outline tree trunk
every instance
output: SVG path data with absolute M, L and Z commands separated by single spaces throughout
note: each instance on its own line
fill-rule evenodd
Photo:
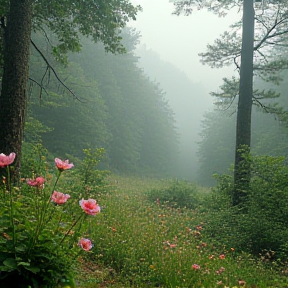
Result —
M 8 154 L 12 152 L 16 153 L 14 176 L 18 179 L 20 171 L 21 150 L 25 120 L 26 104 L 26 90 L 29 73 L 30 40 L 31 32 L 32 8 L 31 0 L 10 0 L 10 12 L 7 19 L 7 24 L 4 28 L 4 66 L 2 82 L 2 88 L 0 98 L 0 153 Z M 1 169 L 0 173 L 6 169 Z
M 242 40 L 240 76 L 239 98 L 237 116 L 236 139 L 234 181 L 233 205 L 237 205 L 243 202 L 250 183 L 250 162 L 244 157 L 245 152 L 250 150 L 251 138 L 251 117 L 252 107 L 253 85 L 253 65 L 254 31 L 254 13 L 253 0 L 244 0 L 243 7 L 243 17 Z

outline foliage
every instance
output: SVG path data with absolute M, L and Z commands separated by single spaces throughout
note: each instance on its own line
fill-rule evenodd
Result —
M 68 154 L 81 158 L 85 157 L 82 152 L 85 147 L 104 147 L 106 152 L 106 159 L 110 169 L 119 173 L 127 172 L 163 175 L 171 175 L 175 169 L 177 157 L 177 137 L 173 113 L 164 97 L 164 93 L 156 83 L 152 82 L 137 65 L 138 58 L 133 54 L 133 50 L 124 55 L 114 55 L 106 53 L 101 44 L 96 45 L 89 39 L 82 38 L 82 52 L 78 54 L 69 54 L 70 63 L 65 69 L 59 67 L 59 75 L 65 82 L 79 97 L 80 101 L 73 100 L 60 88 L 54 76 L 45 73 L 45 69 L 41 70 L 39 57 L 33 55 L 31 62 L 31 76 L 43 86 L 42 93 L 40 88 L 33 84 L 29 103 L 31 110 L 30 116 L 40 122 L 51 130 L 40 134 L 44 146 L 52 153 L 64 157 Z M 139 39 L 134 30 L 126 30 L 122 33 L 123 39 L 132 50 Z M 44 50 L 45 40 L 37 37 L 37 45 Z M 32 135 L 27 130 L 26 137 L 27 141 L 33 141 Z M 34 132 L 38 132 L 36 126 Z
M 218 178 L 218 185 L 211 200 L 212 206 L 212 214 L 206 228 L 208 233 L 217 240 L 223 239 L 227 240 L 226 244 L 231 246 L 238 250 L 243 250 L 255 255 L 264 254 L 265 251 L 273 254 L 273 259 L 279 259 L 283 261 L 287 258 L 288 252 L 287 248 L 288 226 L 287 218 L 288 216 L 288 197 L 287 182 L 288 168 L 284 157 L 259 156 L 250 158 L 252 162 L 251 169 L 251 183 L 248 191 L 246 191 L 247 197 L 242 207 L 237 207 L 231 208 L 231 191 L 233 190 L 232 177 L 228 175 L 223 175 Z
M 79 239 L 83 235 L 88 236 L 87 231 L 89 226 L 85 220 L 89 214 L 94 215 L 101 210 L 94 200 L 90 199 L 91 204 L 88 209 L 83 199 L 78 203 L 76 191 L 71 191 L 71 200 L 69 194 L 64 194 L 55 190 L 63 171 L 73 167 L 72 163 L 55 158 L 55 164 L 58 169 L 54 178 L 45 168 L 43 171 L 43 158 L 39 155 L 43 148 L 38 145 L 34 150 L 36 158 L 40 157 L 40 162 L 37 167 L 33 166 L 33 178 L 17 187 L 12 187 L 10 180 L 10 167 L 8 163 L 1 168 L 6 167 L 8 176 L 1 188 L 1 207 L 0 220 L 1 224 L 0 255 L 0 284 L 2 288 L 9 287 L 49 287 L 53 288 L 63 282 L 71 287 L 75 287 L 73 271 L 75 261 L 81 253 L 81 247 L 87 251 L 91 249 L 91 245 L 87 246 L 84 242 L 91 243 L 89 239 Z M 6 158 L 5 154 L 1 154 L 1 164 Z M 74 209 L 80 204 L 84 212 L 79 209 Z M 36 159 L 31 159 L 30 163 L 34 164 Z M 46 181 L 42 176 L 46 177 Z
M 105 215 L 103 219 L 98 218 L 98 223 L 94 223 L 95 231 L 92 239 L 98 239 L 94 254 L 88 254 L 87 263 L 102 265 L 110 268 L 115 280 L 124 282 L 120 287 L 146 287 L 150 286 L 173 287 L 224 287 L 251 287 L 284 287 L 287 283 L 287 279 L 276 272 L 276 266 L 258 260 L 248 253 L 243 253 L 232 246 L 226 245 L 224 231 L 228 232 L 223 226 L 218 224 L 218 230 L 223 229 L 222 239 L 216 239 L 210 236 L 207 218 L 213 219 L 214 214 L 204 213 L 189 209 L 175 209 L 168 206 L 147 201 L 146 196 L 147 190 L 151 190 L 152 179 L 135 179 L 120 177 L 114 179 L 111 174 L 111 183 L 116 184 L 115 189 L 104 196 L 105 208 Z M 163 181 L 153 184 L 160 190 L 165 188 L 170 182 Z M 97 287 L 94 279 L 94 285 L 86 287 Z
M 73 184 L 75 190 L 83 189 L 82 196 L 85 198 L 95 197 L 98 193 L 103 194 L 105 191 L 106 179 L 110 172 L 111 171 L 99 169 L 99 165 L 100 161 L 104 158 L 105 152 L 104 148 L 99 148 L 93 149 L 89 148 L 83 150 L 85 156 L 79 167 L 79 169 L 75 169 L 74 175 L 76 176 L 72 178 L 77 178 L 77 183 L 74 179 Z
M 198 157 L 199 157 L 198 177 L 197 179 L 199 183 L 204 186 L 215 186 L 216 182 L 212 175 L 216 173 L 219 174 L 226 173 L 233 162 L 235 141 L 230 140 L 235 137 L 236 116 L 234 112 L 236 105 L 232 105 L 229 109 L 216 109 L 205 114 L 202 123 L 201 141 L 199 143 Z M 253 107 L 252 120 L 252 134 L 251 149 L 252 153 L 257 155 L 280 156 L 287 156 L 287 130 L 284 125 L 286 121 L 280 122 L 279 119 L 269 113 L 262 113 L 263 110 Z M 284 95 L 279 98 L 279 104 L 284 107 L 288 104 Z M 286 84 L 284 82 L 277 88 L 283 91 L 286 89 Z M 258 83 L 260 91 L 263 87 Z M 282 114 L 283 119 L 288 114 Z
M 197 188 L 195 184 L 188 183 L 187 181 L 179 180 L 175 180 L 171 181 L 170 185 L 167 187 L 159 189 L 153 189 L 148 192 L 147 196 L 150 201 L 169 206 L 175 208 L 183 208 L 194 209 L 198 208 L 201 202 L 199 192 L 198 194 Z
M 46 37 L 48 36 L 48 31 L 52 31 L 57 38 L 57 43 L 51 45 L 51 50 L 56 58 L 60 61 L 67 63 L 67 52 L 71 51 L 75 52 L 79 52 L 81 48 L 80 39 L 80 35 L 91 36 L 94 42 L 104 42 L 105 50 L 115 53 L 122 53 L 126 50 L 121 43 L 120 31 L 124 28 L 127 22 L 131 20 L 136 20 L 136 15 L 141 10 L 141 6 L 133 6 L 129 1 L 117 0 L 112 3 L 108 3 L 104 1 L 78 1 L 77 3 L 72 1 L 66 1 L 32 0 L 33 18 L 33 31 L 38 31 Z M 0 0 L 1 16 L 8 17 L 10 1 L 4 0 Z

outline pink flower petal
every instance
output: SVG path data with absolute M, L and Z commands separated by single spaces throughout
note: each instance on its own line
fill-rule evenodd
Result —
M 70 195 L 68 194 L 64 194 L 60 192 L 54 191 L 51 197 L 51 201 L 55 202 L 55 203 L 60 205 L 65 203 L 70 197 Z
M 74 166 L 74 164 L 73 163 L 69 163 L 69 160 L 62 161 L 61 159 L 57 158 L 55 158 L 55 163 L 58 170 L 62 172 L 62 171 L 73 168 Z
M 10 153 L 7 157 L 5 154 L 1 153 L 0 156 L 0 168 L 3 168 L 13 163 L 15 159 L 16 155 L 13 151 L 12 153 Z
M 90 239 L 85 238 L 81 238 L 78 243 L 78 244 L 83 250 L 88 251 L 92 249 L 93 245 Z
M 83 199 L 79 201 L 79 203 L 81 207 L 84 211 L 86 213 L 93 216 L 99 213 L 101 209 L 99 205 L 97 204 L 96 200 L 92 199 L 85 200 Z

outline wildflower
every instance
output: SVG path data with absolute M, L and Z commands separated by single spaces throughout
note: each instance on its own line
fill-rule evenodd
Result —
M 220 254 L 219 257 L 221 260 L 225 259 L 225 255 L 224 254 Z
M 242 280 L 239 280 L 238 282 L 239 286 L 245 286 L 246 285 L 246 281 Z
M 51 201 L 55 202 L 55 203 L 60 205 L 65 203 L 70 197 L 70 195 L 68 194 L 64 194 L 60 192 L 54 191 L 51 197 Z
M 36 179 L 32 180 L 33 179 L 28 179 L 26 182 L 29 186 L 42 188 L 44 184 L 45 180 L 43 177 L 37 177 Z
M 236 250 L 233 248 L 234 247 L 230 248 L 231 252 L 234 252 Z
M 204 228 L 200 225 L 197 225 L 196 228 L 199 232 L 200 231 Z
M 209 255 L 209 258 L 210 260 L 215 258 L 215 256 L 213 255 Z
M 217 271 L 214 272 L 217 274 L 222 274 L 225 270 L 225 268 L 224 267 L 220 267 Z
M 78 247 L 79 245 L 83 250 L 88 251 L 92 249 L 93 245 L 90 239 L 85 238 L 81 238 L 78 243 Z
M 195 271 L 196 270 L 200 269 L 200 266 L 197 264 L 193 264 L 192 267 Z
M 73 163 L 69 163 L 69 160 L 62 161 L 61 159 L 57 158 L 55 158 L 55 162 L 57 169 L 61 172 L 63 171 L 74 167 L 74 164 Z
M 90 199 L 86 200 L 83 199 L 79 201 L 79 203 L 81 207 L 84 211 L 86 213 L 93 216 L 99 213 L 101 208 L 100 207 L 94 199 Z
M 116 232 L 118 230 L 114 227 L 113 227 L 110 229 L 114 232 Z
M 170 248 L 176 248 L 177 244 L 169 244 Z
M 13 151 L 12 153 L 10 153 L 7 157 L 5 154 L 1 153 L 0 156 L 0 168 L 3 168 L 13 163 L 15 159 L 16 155 Z

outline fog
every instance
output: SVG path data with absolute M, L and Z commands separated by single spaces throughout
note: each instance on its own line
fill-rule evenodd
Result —
M 233 11 L 221 18 L 214 14 L 205 10 L 195 10 L 191 16 L 180 16 L 172 15 L 174 8 L 173 4 L 166 0 L 132 0 L 132 4 L 138 4 L 142 6 L 144 12 L 139 12 L 137 20 L 128 24 L 140 32 L 141 38 L 141 42 L 139 48 L 136 52 L 142 58 L 138 61 L 144 70 L 152 79 L 159 83 L 161 88 L 166 92 L 166 96 L 169 104 L 175 113 L 176 125 L 179 131 L 180 137 L 180 158 L 182 162 L 179 170 L 182 177 L 191 180 L 195 180 L 197 169 L 197 157 L 198 143 L 200 140 L 199 134 L 201 131 L 201 122 L 204 112 L 213 109 L 213 97 L 208 94 L 212 91 L 217 91 L 222 83 L 222 78 L 231 76 L 236 74 L 234 66 L 217 69 L 212 69 L 207 65 L 203 65 L 200 61 L 199 53 L 206 51 L 207 44 L 212 44 L 217 37 L 225 31 L 230 29 L 228 27 L 242 16 Z M 149 54 L 155 61 L 149 61 Z M 185 80 L 179 80 L 180 73 Z M 172 71 L 174 68 L 174 75 Z

